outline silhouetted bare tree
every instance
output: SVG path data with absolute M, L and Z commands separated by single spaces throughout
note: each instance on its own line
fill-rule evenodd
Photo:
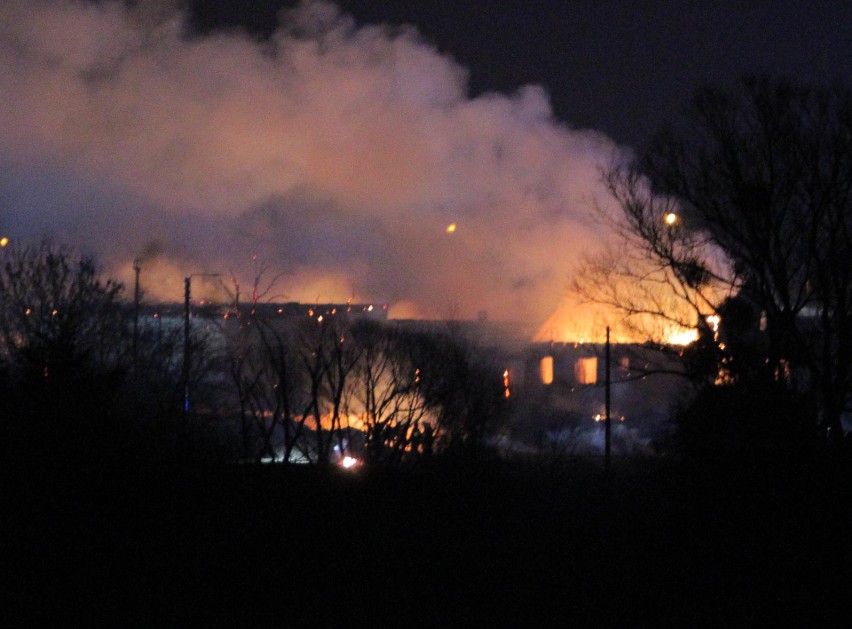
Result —
M 713 354 L 716 369 L 744 359 L 740 352 L 749 335 L 759 344 L 764 368 L 751 376 L 770 384 L 816 394 L 820 426 L 835 438 L 842 435 L 840 416 L 848 404 L 852 382 L 852 95 L 846 87 L 811 88 L 771 79 L 745 79 L 735 87 L 702 89 L 679 119 L 659 133 L 638 162 L 610 170 L 606 179 L 621 211 L 614 224 L 624 243 L 619 257 L 587 265 L 588 276 L 577 286 L 587 297 L 615 305 L 629 316 L 646 315 L 653 321 L 669 320 L 698 327 Z M 735 300 L 752 305 L 750 322 L 737 321 L 739 348 L 724 343 Z M 715 338 L 707 316 L 721 315 L 720 337 Z
M 10 246 L 4 249 L 0 273 L 0 347 L 7 388 L 3 395 L 5 429 L 19 436 L 29 435 L 29 447 L 57 454 L 57 450 L 79 451 L 106 437 L 111 409 L 124 376 L 131 364 L 130 346 L 127 342 L 130 319 L 119 301 L 122 286 L 114 281 L 100 279 L 94 259 L 76 254 L 69 249 L 44 242 L 37 245 Z
M 352 320 L 344 313 L 316 315 L 300 319 L 255 317 L 241 324 L 241 341 L 232 345 L 231 373 L 239 398 L 244 459 L 271 457 L 288 462 L 293 452 L 311 463 L 326 464 L 343 455 L 363 456 L 371 464 L 393 464 L 450 447 L 472 451 L 483 445 L 486 431 L 502 413 L 502 382 L 498 371 L 480 363 L 470 348 L 445 334 L 405 329 L 399 326 L 366 320 Z
M 405 457 L 412 458 L 431 451 L 437 423 L 436 405 L 425 398 L 421 385 L 423 378 L 432 377 L 432 370 L 439 367 L 433 363 L 423 360 L 420 350 L 424 339 L 397 327 L 384 325 L 371 321 L 363 321 L 354 323 L 352 330 L 353 341 L 360 347 L 360 359 L 357 366 L 352 412 L 360 417 L 365 437 L 364 453 L 369 462 L 390 464 L 400 461 Z

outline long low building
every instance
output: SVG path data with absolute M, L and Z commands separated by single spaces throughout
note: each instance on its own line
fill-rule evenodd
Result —
M 443 332 L 463 338 L 502 378 L 511 411 L 506 433 L 510 438 L 527 444 L 573 439 L 584 443 L 583 450 L 594 449 L 602 445 L 599 435 L 605 415 L 604 385 L 606 378 L 605 348 L 601 343 L 534 343 L 529 341 L 529 331 L 514 323 L 489 321 L 485 319 L 459 321 L 388 319 L 388 306 L 383 304 L 308 304 L 292 302 L 227 305 L 198 302 L 190 304 L 190 329 L 231 330 L 248 316 L 265 320 L 293 323 L 309 319 L 318 321 L 338 317 L 371 320 L 411 330 Z M 684 380 L 676 375 L 677 364 L 672 355 L 673 348 L 633 344 L 613 344 L 610 349 L 611 414 L 624 443 L 617 448 L 626 451 L 647 449 L 652 440 L 668 432 L 675 402 L 682 392 Z M 139 311 L 144 327 L 154 326 L 177 333 L 183 333 L 187 312 L 184 304 L 144 305 Z

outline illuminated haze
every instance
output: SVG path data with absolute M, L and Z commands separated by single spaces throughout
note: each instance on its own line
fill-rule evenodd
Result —
M 579 255 L 601 239 L 588 218 L 593 202 L 607 203 L 598 173 L 622 152 L 607 137 L 595 131 L 577 130 L 553 118 L 545 90 L 532 85 L 513 93 L 468 97 L 466 70 L 412 30 L 358 25 L 331 3 L 309 3 L 282 15 L 279 28 L 269 41 L 259 42 L 239 33 L 191 36 L 182 15 L 167 3 L 142 3 L 131 11 L 116 3 L 13 1 L 0 5 L 0 225 L 15 241 L 47 237 L 94 253 L 107 272 L 129 283 L 133 258 L 142 259 L 142 280 L 147 299 L 181 300 L 184 275 L 201 272 L 234 273 L 245 286 L 254 275 L 253 255 L 282 277 L 279 300 L 341 302 L 349 298 L 390 304 L 391 317 L 470 318 L 484 311 L 490 319 L 518 321 L 560 336 L 551 317 L 565 295 L 569 269 Z

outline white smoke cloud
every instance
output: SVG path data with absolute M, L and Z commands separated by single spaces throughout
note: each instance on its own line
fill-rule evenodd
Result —
M 205 270 L 234 272 L 249 283 L 255 254 L 276 272 L 288 273 L 279 288 L 293 300 L 344 301 L 354 291 L 355 299 L 399 304 L 398 312 L 471 317 L 484 310 L 490 318 L 541 324 L 560 303 L 572 261 L 601 237 L 586 218 L 593 202 L 607 202 L 598 174 L 621 150 L 599 132 L 573 130 L 553 118 L 545 90 L 531 85 L 514 93 L 468 97 L 466 71 L 412 30 L 358 25 L 331 3 L 310 2 L 282 15 L 280 27 L 269 41 L 258 42 L 238 33 L 190 36 L 179 13 L 149 2 L 132 11 L 117 3 L 11 0 L 0 5 L 0 229 L 14 238 L 48 237 L 93 251 L 109 270 L 129 280 L 130 261 L 147 250 L 158 254 L 142 268 L 147 296 L 179 300 L 183 274 Z

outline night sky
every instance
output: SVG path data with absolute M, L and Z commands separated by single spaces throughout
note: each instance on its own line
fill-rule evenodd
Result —
M 485 3 L 346 2 L 197 1 L 186 11 L 177 0 L 141 0 L 135 3 L 8 0 L 0 5 L 0 225 L 13 244 L 44 237 L 94 253 L 108 273 L 130 283 L 133 258 L 141 259 L 146 298 L 180 300 L 185 274 L 214 271 L 250 284 L 259 259 L 272 273 L 286 274 L 273 293 L 284 299 L 308 302 L 370 301 L 389 304 L 391 317 L 473 317 L 517 321 L 550 338 L 587 338 L 601 329 L 606 313 L 572 308 L 565 300 L 573 264 L 607 243 L 610 234 L 591 219 L 593 209 L 612 205 L 600 181 L 600 171 L 629 158 L 703 83 L 735 80 L 744 73 L 782 74 L 805 82 L 851 81 L 852 11 L 844 3 L 506 2 Z M 226 299 L 214 285 L 208 299 Z
M 849 82 L 852 77 L 852 5 L 842 2 L 806 2 L 798 0 L 744 2 L 711 0 L 703 2 L 624 0 L 504 0 L 488 2 L 423 2 L 400 0 L 345 0 L 335 3 L 362 23 L 415 26 L 422 35 L 468 70 L 471 96 L 490 91 L 511 92 L 526 84 L 540 84 L 547 90 L 556 117 L 572 127 L 599 129 L 618 142 L 639 148 L 701 85 L 728 82 L 746 74 L 769 74 L 809 82 Z M 274 31 L 281 8 L 297 4 L 291 0 L 194 0 L 191 4 L 192 23 L 201 32 L 225 28 L 243 28 L 262 38 Z

